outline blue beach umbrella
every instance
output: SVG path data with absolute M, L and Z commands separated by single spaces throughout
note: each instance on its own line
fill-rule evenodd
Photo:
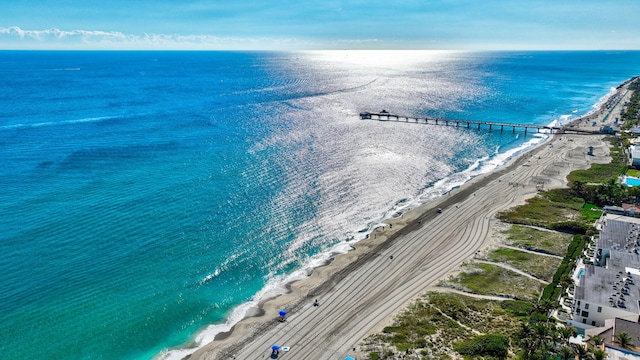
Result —
M 285 310 L 280 310 L 279 314 L 282 318 L 283 317 L 287 314 Z
M 278 351 L 280 348 L 280 346 L 276 344 L 277 345 L 273 345 L 272 348 L 273 351 Z

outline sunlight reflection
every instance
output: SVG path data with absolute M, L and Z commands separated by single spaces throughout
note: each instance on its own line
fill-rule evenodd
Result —
M 310 55 L 310 58 L 317 61 L 327 61 L 373 68 L 378 67 L 391 67 L 415 65 L 421 63 L 439 61 L 453 56 L 462 52 L 461 51 L 425 50 L 328 50 L 326 51 L 305 51 L 301 53 Z

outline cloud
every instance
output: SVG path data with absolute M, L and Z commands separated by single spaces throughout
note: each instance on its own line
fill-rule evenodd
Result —
M 18 37 L 21 39 L 32 39 L 40 41 L 49 41 L 55 39 L 59 40 L 70 39 L 80 39 L 83 41 L 99 41 L 108 39 L 114 41 L 126 41 L 128 36 L 120 32 L 95 31 L 83 30 L 79 30 L 65 31 L 54 28 L 43 30 L 24 30 L 16 26 L 6 28 L 0 26 L 0 34 Z
M 55 28 L 40 30 L 24 30 L 17 26 L 10 27 L 0 27 L 0 46 L 7 48 L 35 49 L 40 48 L 81 49 L 207 49 L 215 50 L 220 49 L 288 49 L 303 48 L 311 44 L 304 41 L 292 38 L 280 39 L 262 38 L 219 37 L 211 35 L 191 35 L 146 33 L 138 34 L 127 34 L 116 31 L 84 30 L 62 30 Z

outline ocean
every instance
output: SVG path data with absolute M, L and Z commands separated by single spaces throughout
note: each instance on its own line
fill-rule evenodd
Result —
M 359 120 L 359 112 L 386 110 L 394 114 L 534 124 L 563 123 L 593 110 L 618 84 L 640 73 L 640 51 L 536 52 L 364 51 L 258 52 L 1 51 L 0 56 L 0 347 L 3 359 L 179 359 L 240 319 L 246 310 L 266 295 L 284 291 L 284 283 L 306 275 L 337 252 L 344 252 L 382 221 L 437 197 L 472 178 L 503 165 L 507 159 L 544 140 L 544 134 Z

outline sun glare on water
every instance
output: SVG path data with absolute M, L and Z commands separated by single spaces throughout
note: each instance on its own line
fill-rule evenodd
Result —
M 326 51 L 306 51 L 302 53 L 311 55 L 315 60 L 348 64 L 361 67 L 376 68 L 406 66 L 411 66 L 420 63 L 440 61 L 458 52 L 455 51 L 429 50 L 328 50 Z

